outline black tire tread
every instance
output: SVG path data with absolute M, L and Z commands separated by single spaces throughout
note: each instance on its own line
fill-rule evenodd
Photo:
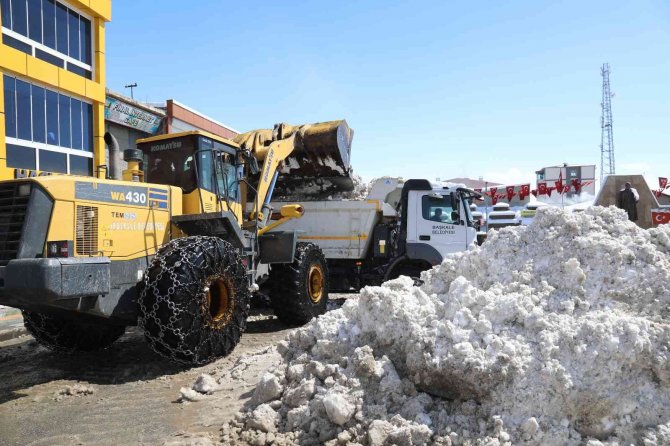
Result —
M 70 353 L 102 350 L 110 346 L 125 333 L 125 326 L 76 320 L 50 314 L 23 310 L 24 326 L 39 343 L 53 350 Z
M 271 302 L 276 316 L 283 322 L 290 325 L 303 325 L 326 311 L 328 299 L 328 286 L 329 280 L 327 264 L 324 254 L 316 244 L 310 243 L 297 243 L 294 261 L 289 264 L 277 264 L 272 266 L 270 277 L 271 286 L 270 291 Z M 315 261 L 320 262 L 324 273 L 324 295 L 317 305 L 311 302 L 306 286 L 306 277 L 310 266 Z

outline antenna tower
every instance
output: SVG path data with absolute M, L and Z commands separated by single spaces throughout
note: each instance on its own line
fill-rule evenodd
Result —
M 602 188 L 604 177 L 615 174 L 615 162 L 613 141 L 612 122 L 611 97 L 613 96 L 610 90 L 610 82 L 609 80 L 610 68 L 608 63 L 604 63 L 601 68 L 602 84 L 601 121 L 601 145 L 600 143 L 601 154 L 600 184 Z

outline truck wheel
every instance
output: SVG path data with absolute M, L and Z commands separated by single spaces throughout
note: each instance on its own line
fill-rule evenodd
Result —
M 84 322 L 49 314 L 27 311 L 23 311 L 24 325 L 33 337 L 41 344 L 53 350 L 66 352 L 87 351 L 92 351 L 104 349 L 108 347 L 124 334 L 126 326 L 101 323 Z
M 148 269 L 142 282 L 138 285 L 139 305 L 139 324 L 153 350 L 165 357 L 187 364 L 203 364 L 228 354 L 234 349 L 246 327 L 250 298 L 245 267 L 242 262 L 237 251 L 230 243 L 215 237 L 194 236 L 173 240 L 159 250 Z
M 321 250 L 317 245 L 310 243 L 297 243 L 294 261 L 289 264 L 281 264 L 273 265 L 270 274 L 270 279 L 272 288 L 270 297 L 275 314 L 282 322 L 292 325 L 300 325 L 304 324 L 313 318 L 324 313 L 327 307 L 329 284 L 328 270 L 325 258 Z

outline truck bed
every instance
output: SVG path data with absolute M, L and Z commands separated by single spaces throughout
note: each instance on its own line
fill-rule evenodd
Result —
M 305 212 L 302 218 L 291 220 L 275 229 L 279 231 L 300 231 L 299 240 L 305 242 L 311 242 L 317 244 L 322 250 L 327 259 L 361 259 L 365 257 L 372 239 L 372 232 L 376 224 L 381 220 L 382 216 L 394 211 L 386 204 L 379 200 L 360 200 L 340 201 L 316 201 L 272 202 L 272 208 L 277 209 L 286 204 L 299 203 L 304 207 Z

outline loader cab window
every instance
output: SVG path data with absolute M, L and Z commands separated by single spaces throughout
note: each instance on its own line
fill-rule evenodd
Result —
M 193 191 L 197 186 L 193 160 L 195 145 L 192 138 L 182 137 L 183 138 L 166 139 L 144 144 L 138 146 L 145 154 L 144 170 L 147 178 L 147 182 L 181 187 L 187 193 Z
M 201 187 L 212 192 L 217 193 L 222 197 L 228 197 L 228 200 L 239 201 L 239 185 L 237 179 L 237 167 L 235 163 L 236 149 L 205 137 L 200 137 L 198 157 L 198 170 Z
M 422 217 L 426 220 L 450 224 L 459 224 L 451 220 L 452 212 L 456 210 L 452 202 L 451 196 L 447 194 L 440 197 L 427 194 L 422 197 Z

